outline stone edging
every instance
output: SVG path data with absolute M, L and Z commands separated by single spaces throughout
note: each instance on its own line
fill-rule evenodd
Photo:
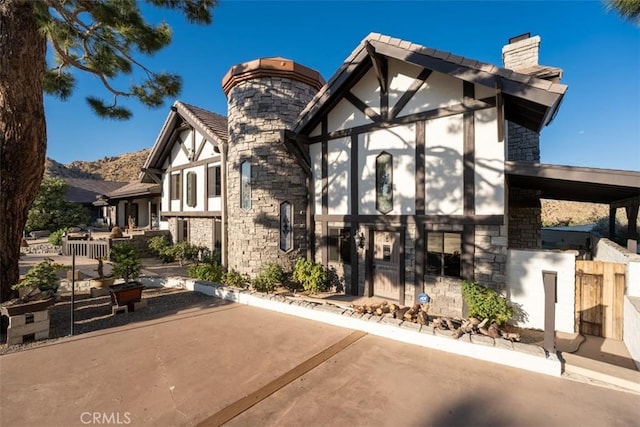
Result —
M 370 334 L 406 343 L 434 349 L 525 370 L 558 377 L 562 376 L 562 363 L 556 354 L 547 354 L 544 349 L 538 346 L 507 341 L 502 339 L 496 340 L 490 337 L 465 335 L 459 339 L 452 337 L 450 331 L 443 331 L 427 326 L 392 318 L 386 318 L 369 314 L 360 314 L 348 308 L 309 301 L 296 297 L 288 297 L 226 287 L 204 281 L 174 277 L 162 280 L 165 287 L 181 288 L 237 303 L 270 310 L 346 328 L 363 331 Z

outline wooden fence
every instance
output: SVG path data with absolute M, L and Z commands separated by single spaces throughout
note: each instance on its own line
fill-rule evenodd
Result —
M 64 239 L 62 247 L 62 254 L 66 256 L 70 256 L 74 254 L 80 257 L 85 257 L 94 259 L 97 258 L 102 258 L 107 256 L 109 252 L 109 240 L 70 240 Z

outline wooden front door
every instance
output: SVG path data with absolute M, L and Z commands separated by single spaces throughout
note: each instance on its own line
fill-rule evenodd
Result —
M 401 286 L 400 279 L 400 233 L 391 231 L 374 231 L 372 264 L 373 272 L 373 295 L 397 301 L 400 299 L 400 290 Z
M 621 340 L 623 332 L 623 303 L 625 283 L 625 265 L 621 264 L 598 261 L 576 261 L 576 331 L 585 334 Z

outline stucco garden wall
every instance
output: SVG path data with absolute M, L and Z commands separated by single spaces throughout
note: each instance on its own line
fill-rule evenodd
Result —
M 575 297 L 575 263 L 577 252 L 572 250 L 563 252 L 540 250 L 516 250 L 512 249 L 508 251 L 507 278 L 509 300 L 516 306 L 519 313 L 514 322 L 517 326 L 543 330 L 545 315 L 543 271 L 553 271 L 557 273 L 557 298 L 555 318 L 555 329 L 562 332 L 573 333 L 575 321 L 574 317 Z

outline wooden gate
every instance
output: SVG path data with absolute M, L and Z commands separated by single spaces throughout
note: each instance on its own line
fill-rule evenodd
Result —
M 625 264 L 614 263 L 599 261 L 576 261 L 576 301 L 575 306 L 576 332 L 618 340 L 622 340 L 623 332 L 623 304 L 625 285 Z
M 388 231 L 375 231 L 374 236 L 373 259 L 373 295 L 397 301 L 399 301 L 400 295 L 400 233 Z

